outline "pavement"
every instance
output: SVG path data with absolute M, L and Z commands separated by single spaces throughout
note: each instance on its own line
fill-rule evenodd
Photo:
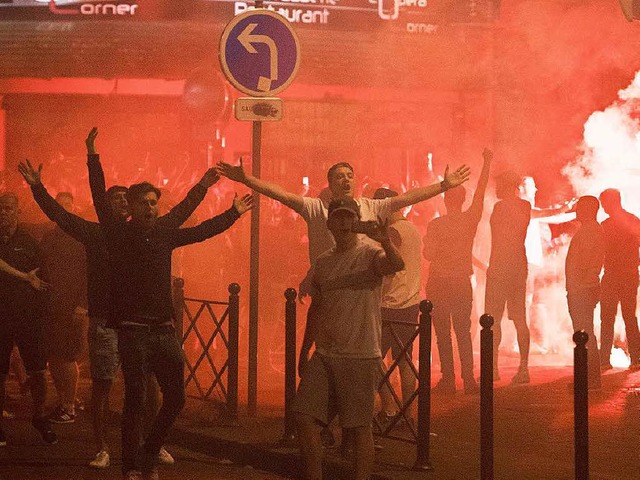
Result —
M 532 366 L 530 385 L 510 385 L 509 381 L 517 367 L 501 368 L 502 381 L 496 382 L 494 395 L 495 479 L 522 480 L 561 480 L 574 478 L 572 367 Z M 231 465 L 248 472 L 237 479 L 297 478 L 301 463 L 297 448 L 281 443 L 284 431 L 283 412 L 278 403 L 279 394 L 261 392 L 260 398 L 271 400 L 272 405 L 259 404 L 258 414 L 250 417 L 243 412 L 235 423 L 220 415 L 215 403 L 190 398 L 168 439 L 167 446 L 178 457 L 170 478 L 185 480 L 205 478 L 227 478 L 214 473 L 209 477 L 191 465 L 198 454 L 215 465 Z M 373 479 L 402 480 L 414 479 L 461 480 L 480 478 L 479 395 L 465 395 L 459 390 L 454 396 L 432 396 L 431 438 L 429 459 L 433 470 L 424 472 L 411 470 L 416 460 L 416 446 L 408 442 L 379 438 Z M 603 376 L 603 389 L 590 393 L 590 478 L 597 480 L 640 479 L 640 373 L 614 368 Z M 27 455 L 17 447 L 0 449 L 0 479 L 52 478 L 65 480 L 111 478 L 87 475 L 75 476 L 52 476 L 30 477 L 6 476 L 6 472 L 25 464 L 46 466 L 52 447 L 42 445 L 34 431 L 27 431 L 20 440 Z M 56 454 L 55 467 L 60 471 L 75 471 L 93 455 L 88 418 L 85 412 L 75 424 L 57 426 L 61 444 L 68 444 L 69 448 Z M 349 465 L 340 455 L 337 448 L 328 448 L 325 457 L 325 479 L 339 480 L 348 478 Z M 5 422 L 10 441 L 13 434 L 11 421 L 28 425 L 27 412 L 18 411 L 17 419 Z M 85 379 L 80 392 L 86 398 L 89 383 Z M 114 425 L 113 442 L 117 444 L 117 425 Z M 406 426 L 395 433 L 407 435 Z
M 501 369 L 502 381 L 496 382 L 494 393 L 494 433 L 495 479 L 557 480 L 574 478 L 574 443 L 572 367 L 535 366 L 531 368 L 531 383 L 526 385 L 511 385 L 510 380 L 517 370 L 514 366 Z M 433 470 L 424 472 L 412 470 L 416 459 L 416 446 L 410 443 L 379 438 L 373 479 L 402 480 L 414 479 L 455 480 L 480 478 L 480 416 L 478 395 L 463 395 L 460 389 L 454 396 L 432 396 L 431 438 L 429 459 Z M 256 417 L 241 416 L 237 426 L 230 426 L 216 417 L 207 406 L 192 400 L 178 422 L 170 440 L 195 450 L 226 457 L 235 462 L 295 477 L 301 464 L 297 449 L 280 445 L 284 431 L 282 411 L 276 408 L 262 409 Z M 640 373 L 615 368 L 603 375 L 603 390 L 590 392 L 589 420 L 590 424 L 590 478 L 600 480 L 640 479 Z M 336 448 L 325 451 L 325 479 L 348 479 L 348 463 L 341 458 Z

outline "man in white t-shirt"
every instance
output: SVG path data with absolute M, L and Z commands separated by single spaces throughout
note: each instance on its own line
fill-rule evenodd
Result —
M 315 312 L 307 325 L 301 355 L 306 357 L 311 343 L 315 342 L 316 350 L 311 359 L 301 358 L 302 372 L 301 380 L 293 405 L 304 464 L 304 479 L 309 480 L 322 479 L 322 445 L 320 431 L 322 425 L 326 426 L 337 413 L 343 429 L 351 431 L 354 439 L 354 479 L 368 480 L 374 460 L 374 448 L 371 424 L 377 387 L 381 369 L 381 288 L 383 276 L 403 270 L 404 263 L 398 251 L 389 239 L 387 223 L 377 222 L 368 229 L 369 238 L 380 243 L 381 247 L 364 241 L 354 232 L 361 216 L 358 205 L 352 198 L 345 197 L 329 202 L 327 225 L 337 245 L 320 255 L 312 267 L 311 286 L 312 305 Z
M 241 158 L 239 165 L 235 166 L 222 162 L 217 165 L 216 169 L 219 174 L 241 183 L 254 190 L 278 201 L 300 214 L 308 224 L 309 250 L 310 263 L 313 264 L 320 254 L 334 246 L 334 241 L 327 227 L 328 210 L 327 199 L 304 197 L 286 190 L 279 185 L 258 178 L 246 173 L 243 168 L 243 163 Z M 468 180 L 470 173 L 470 167 L 463 165 L 453 172 L 449 172 L 448 166 L 445 172 L 443 181 L 428 186 L 412 189 L 392 198 L 379 199 L 359 198 L 355 200 L 359 204 L 361 221 L 376 221 L 379 217 L 385 219 L 393 212 L 433 197 Z M 353 168 L 348 162 L 339 162 L 328 169 L 327 176 L 331 198 L 354 197 L 355 187 L 355 177 Z
M 398 250 L 405 264 L 405 269 L 383 278 L 381 311 L 382 321 L 381 351 L 383 359 L 391 349 L 393 361 L 397 360 L 400 377 L 402 402 L 406 406 L 415 391 L 416 377 L 410 364 L 407 359 L 412 359 L 413 345 L 410 341 L 416 330 L 418 320 L 421 284 L 421 258 L 422 242 L 420 234 L 416 227 L 403 215 L 402 211 L 396 211 L 390 217 L 388 230 L 391 241 Z M 397 405 L 389 388 L 386 384 L 380 391 L 381 409 L 378 415 L 378 419 L 384 429 L 397 413 Z M 374 199 L 394 198 L 399 193 L 387 188 L 378 188 L 373 195 Z M 404 346 L 406 349 L 406 355 L 401 355 Z

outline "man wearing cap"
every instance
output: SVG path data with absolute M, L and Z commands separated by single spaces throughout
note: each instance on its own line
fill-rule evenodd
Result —
M 335 247 L 320 255 L 312 268 L 310 285 L 312 301 L 316 314 L 309 318 L 305 334 L 303 350 L 314 340 L 317 349 L 308 363 L 304 362 L 301 381 L 293 405 L 304 464 L 304 479 L 309 480 L 322 479 L 322 448 L 320 429 L 322 425 L 327 425 L 337 413 L 343 427 L 352 431 L 355 442 L 355 480 L 367 480 L 371 472 L 374 458 L 374 449 L 371 425 L 377 384 L 380 377 L 381 341 L 380 293 L 383 277 L 404 269 L 404 261 L 389 238 L 387 223 L 378 222 L 370 226 L 368 236 L 381 244 L 382 248 L 361 240 L 353 227 L 359 227 L 360 212 L 357 203 L 352 198 L 345 197 L 329 202 L 327 226 L 335 241 Z
M 600 205 L 598 199 L 592 196 L 582 196 L 576 206 L 576 217 L 581 226 L 571 240 L 567 254 L 565 266 L 565 272 L 568 308 L 572 321 L 574 331 L 584 330 L 589 336 L 587 344 L 588 356 L 588 383 L 590 389 L 600 389 L 601 383 L 600 360 L 597 343 L 594 333 L 594 310 L 600 296 L 600 276 L 605 256 L 605 239 L 602 227 L 597 221 L 597 215 Z
M 513 321 L 516 329 L 520 358 L 519 370 L 512 379 L 512 383 L 530 383 L 528 361 L 530 341 L 530 335 L 526 319 L 526 302 L 527 260 L 525 246 L 525 240 L 531 213 L 531 203 L 518 197 L 518 188 L 522 180 L 514 171 L 506 171 L 496 178 L 496 193 L 499 200 L 495 205 L 490 219 L 491 235 L 491 250 L 485 294 L 485 312 L 494 317 L 494 380 L 499 380 L 498 363 L 498 351 L 501 339 L 501 321 L 506 306 L 509 318 Z

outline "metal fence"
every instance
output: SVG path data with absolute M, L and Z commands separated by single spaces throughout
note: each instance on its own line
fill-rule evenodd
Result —
M 178 278 L 174 280 L 174 302 L 177 319 L 176 326 L 177 333 L 185 354 L 185 385 L 187 395 L 207 401 L 215 401 L 225 405 L 226 413 L 233 418 L 237 418 L 238 404 L 238 357 L 239 323 L 239 298 L 240 286 L 234 282 L 228 286 L 229 296 L 228 301 L 207 300 L 185 297 L 183 279 Z

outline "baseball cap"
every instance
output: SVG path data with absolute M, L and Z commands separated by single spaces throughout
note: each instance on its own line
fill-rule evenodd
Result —
M 330 201 L 328 208 L 328 216 L 330 216 L 335 212 L 341 210 L 349 211 L 359 218 L 360 216 L 360 211 L 359 207 L 357 203 L 353 198 L 347 197 L 340 198 L 335 198 Z

